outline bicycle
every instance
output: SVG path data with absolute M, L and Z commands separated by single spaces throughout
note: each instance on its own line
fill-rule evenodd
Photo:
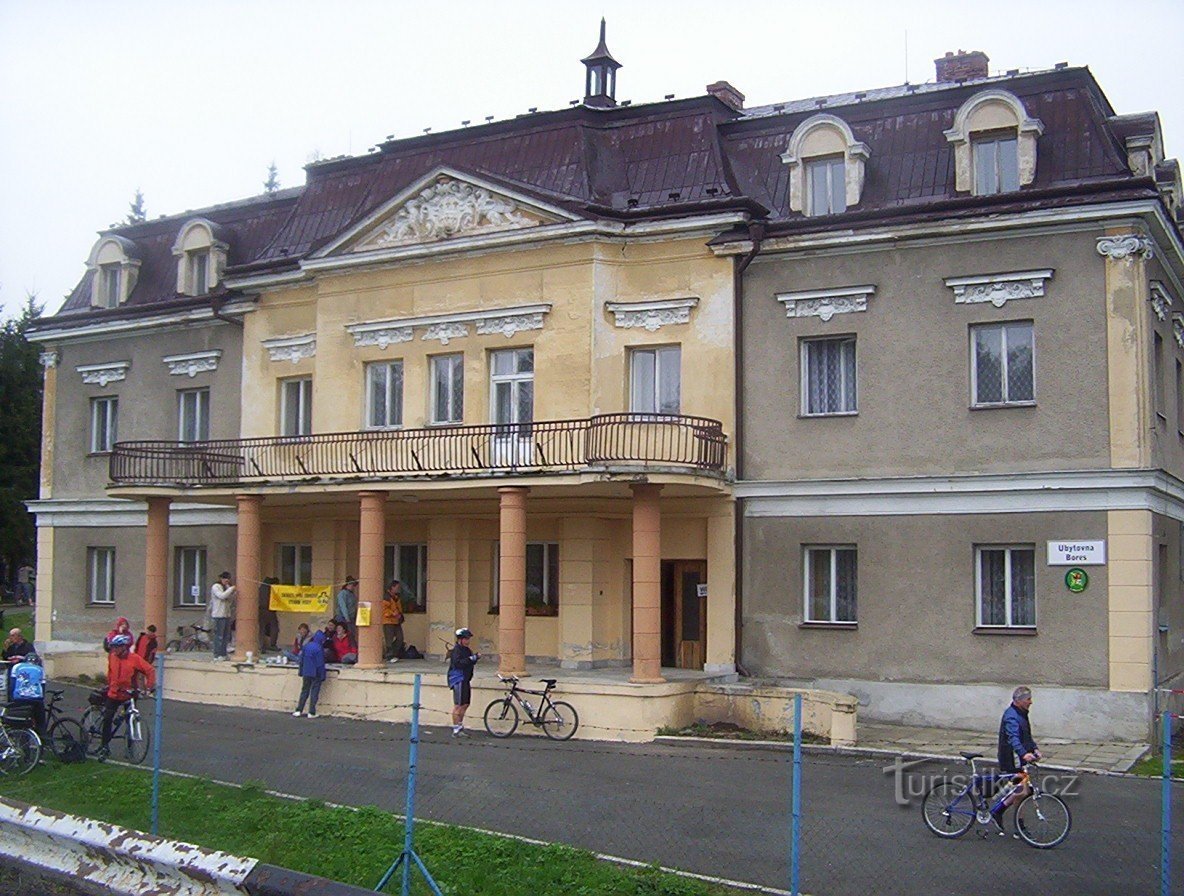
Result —
M 499 676 L 499 680 L 510 687 L 505 696 L 494 700 L 486 708 L 484 714 L 484 725 L 489 734 L 497 738 L 506 738 L 513 734 L 519 723 L 518 705 L 524 711 L 529 722 L 542 730 L 551 739 L 563 741 L 573 737 L 580 723 L 575 708 L 563 701 L 552 701 L 550 695 L 556 684 L 556 679 L 540 679 L 545 685 L 545 690 L 518 689 L 518 676 Z M 542 697 L 537 710 L 524 698 L 524 694 Z
M 961 752 L 971 768 L 971 781 L 965 784 L 949 781 L 938 782 L 925 795 L 921 807 L 924 822 L 931 832 L 942 838 L 957 838 L 966 833 L 976 821 L 985 826 L 992 823 L 991 813 L 1003 811 L 1005 799 L 1017 788 L 1028 785 L 1031 792 L 1014 806 L 1016 832 L 1028 845 L 1041 849 L 1053 848 L 1065 840 L 1071 828 L 1071 815 L 1068 806 L 1056 795 L 1043 790 L 1034 779 L 1035 763 L 1024 765 L 1021 771 L 1013 773 L 978 773 L 975 763 L 983 754 Z M 993 804 L 988 796 L 990 787 L 999 782 L 1009 783 L 995 794 Z
M 132 691 L 130 698 L 117 709 L 113 718 L 111 744 L 123 740 L 125 760 L 134 764 L 141 764 L 147 756 L 150 743 L 150 732 L 144 727 L 140 712 L 136 705 L 136 697 L 141 695 L 139 691 Z M 82 716 L 81 725 L 84 734 L 83 741 L 88 756 L 102 759 L 102 737 L 103 705 L 91 705 Z M 115 750 L 109 746 L 109 754 L 114 754 Z
M 81 758 L 82 753 L 74 757 L 75 745 L 80 745 L 85 752 L 86 738 L 83 727 L 79 721 L 65 715 L 58 705 L 64 694 L 63 689 L 45 689 L 48 696 L 46 704 L 46 716 L 47 724 L 46 735 L 47 745 L 54 756 L 61 761 L 67 761 L 74 758 Z
M 210 650 L 212 646 L 210 637 L 211 631 L 195 623 L 184 626 L 178 626 L 176 630 L 179 638 L 169 640 L 165 646 L 166 652 L 189 652 Z M 184 632 L 187 628 L 193 630 L 187 634 Z
M 31 727 L 16 727 L 13 722 L 27 721 L 27 717 L 16 713 L 9 713 L 14 707 L 4 706 L 0 712 L 0 775 L 24 775 L 36 767 L 41 758 L 42 746 L 41 739 Z

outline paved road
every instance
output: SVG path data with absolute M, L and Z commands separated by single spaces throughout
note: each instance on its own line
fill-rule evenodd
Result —
M 445 720 L 428 718 L 423 728 L 418 766 L 417 817 L 498 830 L 779 889 L 787 889 L 791 761 L 784 751 L 707 746 L 555 743 L 534 736 L 451 738 Z M 893 780 L 881 772 L 882 760 L 807 754 L 803 771 L 802 889 L 818 896 L 864 896 L 868 893 L 931 896 L 991 891 L 1033 894 L 1158 894 L 1159 783 L 1090 775 L 1069 800 L 1074 814 L 1073 832 L 1061 848 L 1040 852 L 1014 840 L 970 834 L 958 841 L 938 840 L 923 828 L 917 801 L 904 808 L 895 803 Z M 164 767 L 234 782 L 259 781 L 281 792 L 402 812 L 404 805 L 409 726 L 333 718 L 295 719 L 288 714 L 165 702 Z M 1184 788 L 1177 786 L 1174 861 L 1179 876 L 1184 864 Z

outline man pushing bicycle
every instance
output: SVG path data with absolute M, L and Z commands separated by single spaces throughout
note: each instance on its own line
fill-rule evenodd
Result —
M 1014 774 L 1020 771 L 1022 766 L 1040 759 L 1041 755 L 1032 735 L 1029 712 L 1033 700 L 1031 689 L 1025 685 L 1014 689 L 1011 703 L 1004 712 L 1000 724 L 998 740 L 998 763 L 1002 773 Z M 999 827 L 1003 831 L 1002 816 L 1008 807 L 1019 802 L 1030 792 L 1026 782 L 1017 787 L 1004 801 L 1002 805 L 992 816 Z
M 101 733 L 101 748 L 98 755 L 99 760 L 105 760 L 109 754 L 109 744 L 112 738 L 114 717 L 119 708 L 131 699 L 135 674 L 142 673 L 146 680 L 148 689 L 155 686 L 155 668 L 140 656 L 131 652 L 132 640 L 131 634 L 121 634 L 111 639 L 108 663 L 108 686 L 104 703 Z

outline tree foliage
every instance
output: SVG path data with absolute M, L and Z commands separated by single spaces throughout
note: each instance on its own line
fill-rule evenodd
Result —
M 278 177 L 278 168 L 273 160 L 269 166 L 267 179 L 264 184 L 264 189 L 267 194 L 275 193 L 280 187 L 280 183 Z
M 24 562 L 34 559 L 35 533 L 32 517 L 24 505 L 24 501 L 37 498 L 39 490 L 42 397 L 43 383 L 38 347 L 26 340 L 25 334 L 30 324 L 40 317 L 43 307 L 30 294 L 20 315 L 6 320 L 0 328 L 0 564 L 4 565 L 9 574 Z
M 133 200 L 129 206 L 129 211 L 126 221 L 127 224 L 138 224 L 146 221 L 147 215 L 142 191 L 138 187 Z

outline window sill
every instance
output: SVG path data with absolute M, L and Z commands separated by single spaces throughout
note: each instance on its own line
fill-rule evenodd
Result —
M 857 411 L 852 411 L 820 413 L 799 413 L 797 418 L 805 420 L 825 418 L 857 417 L 859 412 Z
M 1027 408 L 1033 408 L 1037 406 L 1037 401 L 1033 401 L 979 404 L 973 404 L 968 408 L 972 411 L 997 410 L 1002 409 Z
M 86 457 L 101 458 L 108 458 L 113 452 L 109 450 L 104 451 L 92 451 L 87 453 Z
M 116 606 L 114 601 L 108 602 L 101 602 L 89 601 L 86 605 L 87 608 L 104 609 L 110 609 Z
M 978 626 L 973 629 L 973 634 L 980 635 L 1005 636 L 1014 636 L 1029 637 L 1038 635 L 1036 627 L 1004 626 Z
M 1167 415 L 1160 412 L 1156 412 L 1156 416 L 1159 423 L 1166 428 L 1167 424 Z
M 172 609 L 180 611 L 199 611 L 204 612 L 207 608 L 206 604 L 197 605 L 193 604 L 187 604 L 173 603 Z
M 425 428 L 454 428 L 463 426 L 463 420 L 458 420 L 456 421 L 428 421 L 424 423 Z
M 798 629 L 816 629 L 839 630 L 855 630 L 859 627 L 857 622 L 834 622 L 812 621 L 805 621 L 798 623 Z

